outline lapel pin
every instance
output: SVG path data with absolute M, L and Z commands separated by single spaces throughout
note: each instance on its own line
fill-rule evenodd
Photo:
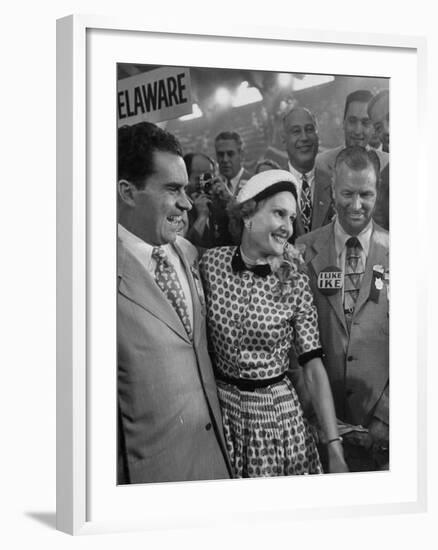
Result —
M 383 266 L 379 264 L 373 266 L 373 276 L 372 283 L 370 291 L 370 300 L 378 304 L 380 292 L 384 285 L 383 279 L 385 271 Z

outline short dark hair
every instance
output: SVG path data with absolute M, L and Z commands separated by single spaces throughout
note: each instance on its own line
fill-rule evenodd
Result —
M 118 129 L 118 180 L 125 179 L 131 182 L 139 189 L 144 188 L 146 179 L 154 173 L 155 169 L 153 159 L 154 151 L 167 152 L 182 157 L 182 149 L 180 144 L 175 136 L 153 124 L 148 122 L 141 122 L 131 126 L 125 125 Z
M 371 119 L 371 111 L 373 107 L 379 100 L 383 98 L 388 98 L 389 100 L 389 89 L 385 89 L 380 91 L 374 96 L 373 96 L 371 100 L 369 101 L 367 109 L 368 115 Z
M 349 105 L 353 102 L 359 102 L 368 104 L 373 97 L 372 91 L 367 90 L 357 90 L 350 93 L 346 98 L 345 106 L 344 111 L 344 120 L 345 120 Z
M 183 159 L 186 166 L 187 172 L 189 177 L 190 177 L 192 169 L 193 159 L 196 157 L 202 157 L 206 159 L 210 163 L 212 167 L 212 171 L 214 171 L 215 167 L 215 165 L 214 161 L 211 157 L 206 154 L 197 152 L 192 152 L 184 155 Z
M 340 151 L 335 160 L 334 171 L 335 175 L 340 164 L 344 163 L 349 168 L 354 171 L 360 171 L 372 166 L 376 176 L 376 187 L 378 187 L 380 180 L 380 162 L 378 156 L 374 150 L 368 150 L 360 146 L 353 146 L 347 147 Z
M 243 141 L 240 135 L 235 131 L 222 131 L 216 136 L 215 141 L 215 145 L 218 141 L 223 140 L 234 140 L 240 149 L 244 148 L 243 147 Z

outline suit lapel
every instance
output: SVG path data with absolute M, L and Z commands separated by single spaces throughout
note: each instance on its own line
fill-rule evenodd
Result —
M 197 286 L 202 284 L 197 269 L 194 264 L 190 265 L 185 254 L 182 251 L 179 245 L 175 241 L 174 246 L 181 260 L 185 270 L 189 285 L 193 304 L 193 338 L 195 345 L 198 345 L 201 332 L 200 329 L 200 325 L 202 317 L 202 305 L 200 299 L 200 292 L 202 292 L 202 286 Z M 197 280 L 195 282 L 195 272 Z
M 119 292 L 149 312 L 155 317 L 163 322 L 177 334 L 190 343 L 190 340 L 184 327 L 177 313 L 171 304 L 164 296 L 152 277 L 147 270 L 123 245 L 119 239 L 118 244 L 118 266 Z
M 310 262 L 317 278 L 319 273 L 324 269 L 330 266 L 336 266 L 336 254 L 333 231 L 333 223 L 326 226 L 327 228 L 313 244 L 315 255 Z M 323 295 L 323 299 L 327 300 L 344 328 L 346 330 L 345 318 L 344 315 L 342 301 L 342 294 L 340 291 L 330 296 Z
M 354 315 L 356 315 L 368 300 L 370 295 L 373 273 L 373 265 L 382 265 L 386 266 L 388 263 L 388 250 L 380 242 L 379 237 L 380 233 L 379 229 L 374 226 L 370 241 L 370 247 L 366 264 L 366 267 L 355 309 Z

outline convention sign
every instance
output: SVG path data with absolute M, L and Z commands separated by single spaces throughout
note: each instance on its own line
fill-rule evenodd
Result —
M 132 125 L 142 121 L 155 122 L 174 119 L 192 112 L 190 76 L 190 70 L 186 68 L 174 67 L 165 67 L 142 73 L 118 81 L 117 105 L 118 115 L 118 125 L 122 126 L 126 124 Z

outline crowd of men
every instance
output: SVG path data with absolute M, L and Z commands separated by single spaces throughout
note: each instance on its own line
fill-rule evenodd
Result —
M 214 378 L 207 349 L 202 284 L 196 268 L 196 256 L 205 248 L 234 244 L 228 229 L 227 205 L 251 176 L 244 168 L 244 146 L 238 133 L 232 130 L 220 133 L 214 141 L 215 159 L 197 151 L 184 155 L 179 143 L 153 125 L 144 123 L 119 130 L 118 194 L 119 218 L 118 275 L 119 279 L 118 328 L 119 483 L 225 478 L 231 475 L 224 444 Z M 282 136 L 287 158 L 287 165 L 260 158 L 256 171 L 280 167 L 291 172 L 297 182 L 298 212 L 292 241 L 302 248 L 318 313 L 325 367 L 329 376 L 348 465 L 352 471 L 387 469 L 389 464 L 389 94 L 387 89 L 374 96 L 367 90 L 357 90 L 346 97 L 343 122 L 344 144 L 320 153 L 317 121 L 309 109 L 295 105 L 282 119 Z M 183 331 L 172 307 L 153 282 L 159 262 L 155 247 L 169 245 L 169 259 L 189 307 L 188 323 L 193 337 Z M 377 150 L 369 144 L 374 135 L 380 139 Z M 144 364 L 154 365 L 146 370 Z

